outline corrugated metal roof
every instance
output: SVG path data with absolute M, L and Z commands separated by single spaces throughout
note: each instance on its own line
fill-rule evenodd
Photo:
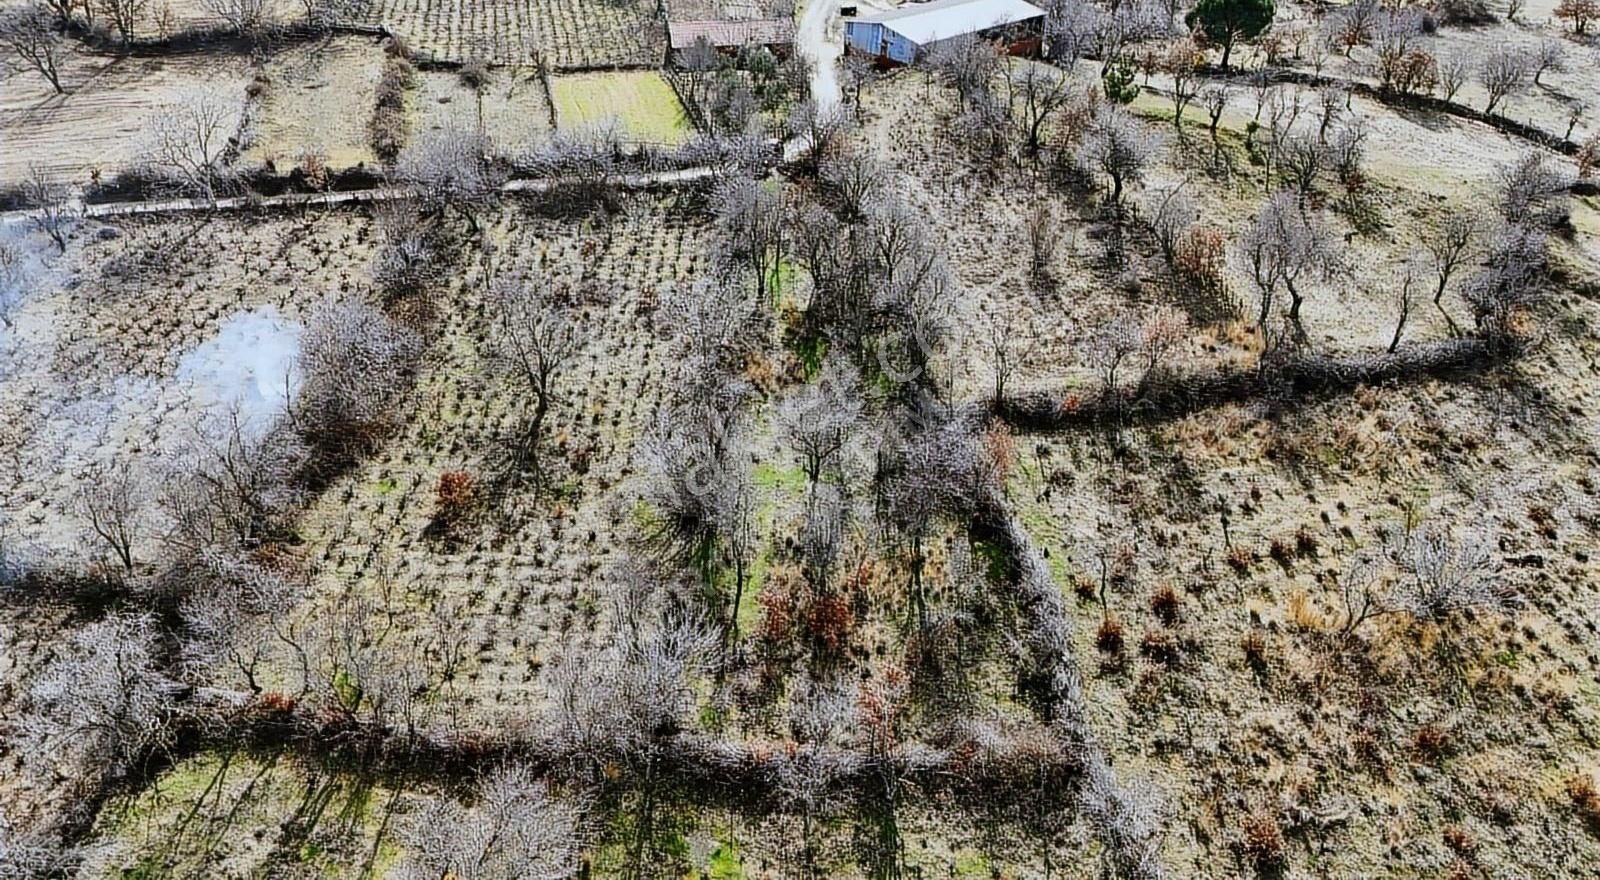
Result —
M 702 37 L 714 47 L 737 47 L 749 44 L 762 45 L 789 43 L 793 42 L 794 28 L 793 21 L 786 19 L 749 19 L 745 20 L 712 20 L 670 21 L 668 25 L 670 46 L 674 49 L 688 48 Z
M 908 4 L 892 11 L 861 17 L 855 20 L 864 23 L 882 23 L 890 29 L 919 44 L 926 45 L 936 41 L 1043 16 L 1045 11 L 1023 0 L 936 0 L 928 3 Z

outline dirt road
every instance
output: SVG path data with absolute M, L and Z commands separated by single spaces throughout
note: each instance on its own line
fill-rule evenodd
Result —
M 838 76 L 838 62 L 842 53 L 842 28 L 838 23 L 837 0 L 807 0 L 799 19 L 796 37 L 798 50 L 815 62 L 811 80 L 811 95 L 820 110 L 829 110 L 838 106 L 842 99 Z

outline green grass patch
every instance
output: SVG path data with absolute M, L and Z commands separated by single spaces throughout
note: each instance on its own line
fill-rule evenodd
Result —
M 808 483 L 804 471 L 798 466 L 783 468 L 764 462 L 756 466 L 753 470 L 752 478 L 756 486 L 763 489 L 780 490 L 797 494 L 802 494 L 806 491 Z
M 610 118 L 616 119 L 628 138 L 652 143 L 677 144 L 686 141 L 693 132 L 676 94 L 661 75 L 654 71 L 620 71 L 555 76 L 551 78 L 550 86 L 559 128 L 569 130 L 595 124 Z
M 786 342 L 789 348 L 801 362 L 804 377 L 807 382 L 813 381 L 820 372 L 829 347 L 827 339 L 820 334 L 797 333 L 786 335 Z
M 718 848 L 710 855 L 706 874 L 713 880 L 743 880 L 746 876 L 743 864 L 736 847 L 731 841 L 719 841 Z

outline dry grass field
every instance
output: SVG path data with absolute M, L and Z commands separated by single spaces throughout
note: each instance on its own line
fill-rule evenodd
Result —
M 331 168 L 344 168 L 374 162 L 365 127 L 372 108 L 383 59 L 369 38 L 338 38 L 289 50 L 273 56 L 263 72 L 269 81 L 252 146 L 242 159 L 250 164 L 270 161 L 285 170 L 294 166 L 301 153 L 321 152 Z
M 452 73 L 426 72 L 422 74 L 414 99 L 417 131 L 449 129 L 478 130 L 481 122 L 482 130 L 501 151 L 512 155 L 522 148 L 536 145 L 548 139 L 551 132 L 550 118 L 552 109 L 534 71 L 528 68 L 508 68 L 496 71 L 481 95 L 463 83 L 460 76 Z
M 140 157 L 150 117 L 164 106 L 182 100 L 197 90 L 206 90 L 243 107 L 252 72 L 247 58 L 206 54 L 163 58 L 117 57 L 74 52 L 68 59 L 61 74 L 67 94 L 57 95 L 45 80 L 30 72 L 13 71 L 0 88 L 0 139 L 6 146 L 0 153 L 0 180 L 22 180 L 32 165 L 42 166 L 52 176 L 83 186 L 96 170 L 108 177 L 129 167 Z

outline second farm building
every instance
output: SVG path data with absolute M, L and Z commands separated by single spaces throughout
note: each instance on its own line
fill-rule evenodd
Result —
M 1042 36 L 1045 11 L 1023 0 L 934 0 L 845 21 L 845 39 L 850 51 L 896 64 L 911 64 L 942 41 L 970 34 L 1003 43 L 1012 54 L 1030 54 L 1038 50 Z

